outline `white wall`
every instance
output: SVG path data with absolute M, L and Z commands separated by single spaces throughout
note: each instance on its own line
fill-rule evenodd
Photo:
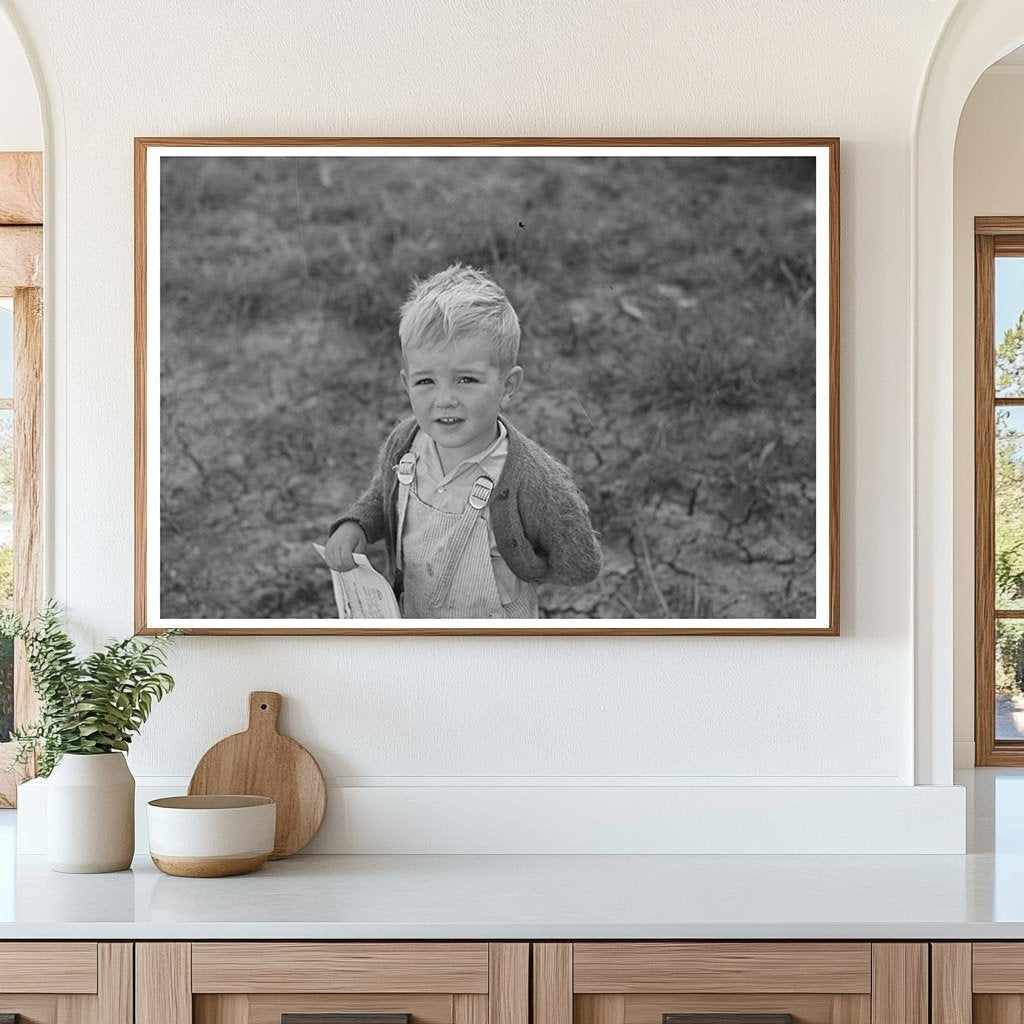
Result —
M 42 125 L 36 88 L 24 49 L 13 28 L 5 17 L 0 14 L 0 151 L 40 151 L 43 147 Z
M 955 746 L 957 767 L 974 765 L 974 504 L 974 217 L 988 215 L 1024 215 L 1024 73 L 1024 65 L 992 67 L 979 78 L 964 108 L 957 136 L 954 169 L 955 206 L 954 377 L 954 493 L 955 507 L 954 672 Z
M 728 0 L 703 8 L 666 1 L 467 5 L 450 0 L 334 3 L 299 0 L 286 6 L 272 0 L 192 5 L 5 0 L 42 65 L 55 133 L 48 196 L 52 588 L 90 639 L 132 629 L 132 137 L 138 135 L 839 135 L 842 139 L 842 638 L 190 638 L 180 641 L 172 666 L 179 684 L 134 746 L 130 763 L 137 775 L 178 785 L 210 742 L 241 727 L 248 689 L 279 689 L 287 698 L 284 727 L 311 747 L 329 778 L 359 796 L 346 807 L 401 789 L 412 808 L 442 798 L 457 805 L 464 787 L 617 785 L 875 787 L 878 831 L 893 834 L 878 787 L 909 787 L 913 780 L 914 685 L 912 664 L 910 287 L 908 158 L 916 91 L 948 4 L 944 0 L 856 5 Z M 952 801 L 937 816 L 960 814 Z M 833 790 L 832 802 L 858 790 Z

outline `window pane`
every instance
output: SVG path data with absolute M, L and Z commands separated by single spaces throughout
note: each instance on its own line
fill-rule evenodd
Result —
M 996 740 L 1015 740 L 1024 739 L 1024 621 L 996 620 Z
M 997 610 L 1024 609 L 1024 408 L 1017 407 L 996 408 L 995 443 L 995 606 Z
M 995 344 L 996 348 L 995 367 L 995 385 L 997 397 L 1024 397 L 1024 257 L 997 257 L 995 261 Z
M 12 300 L 0 300 L 0 397 L 13 398 L 13 311 Z
M 13 603 L 13 411 L 0 409 L 0 606 L 7 608 Z M 0 742 L 7 742 L 13 722 L 13 646 L 11 642 L 0 639 Z

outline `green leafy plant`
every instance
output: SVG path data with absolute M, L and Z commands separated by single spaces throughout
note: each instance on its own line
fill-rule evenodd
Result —
M 173 689 L 173 677 L 162 671 L 171 638 L 184 631 L 174 628 L 151 638 L 134 637 L 113 642 L 83 658 L 76 657 L 73 642 L 64 628 L 58 604 L 50 601 L 36 619 L 25 624 L 14 611 L 0 612 L 0 636 L 23 640 L 34 689 L 39 698 L 41 710 L 39 721 L 10 733 L 16 745 L 16 756 L 10 767 L 26 761 L 36 751 L 38 775 L 49 776 L 64 754 L 93 754 L 126 751 L 133 735 L 149 717 L 153 704 Z

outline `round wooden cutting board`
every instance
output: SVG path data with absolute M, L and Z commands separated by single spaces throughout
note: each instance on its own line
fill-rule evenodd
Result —
M 283 698 L 278 693 L 258 691 L 249 693 L 249 728 L 219 741 L 199 761 L 189 784 L 188 795 L 237 794 L 258 795 L 273 798 L 277 806 L 275 845 L 270 859 L 280 859 L 298 852 L 310 842 L 320 828 L 326 808 L 326 787 L 320 768 L 310 753 L 295 740 L 276 731 Z

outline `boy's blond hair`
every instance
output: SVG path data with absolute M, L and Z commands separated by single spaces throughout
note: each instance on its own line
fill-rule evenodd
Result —
M 504 291 L 485 272 L 456 263 L 424 280 L 416 281 L 408 298 L 401 308 L 399 332 L 403 356 L 411 346 L 422 344 L 433 345 L 445 343 L 474 331 L 485 331 L 493 340 L 499 356 L 499 367 L 507 370 L 516 364 L 520 340 L 520 325 L 517 315 Z

